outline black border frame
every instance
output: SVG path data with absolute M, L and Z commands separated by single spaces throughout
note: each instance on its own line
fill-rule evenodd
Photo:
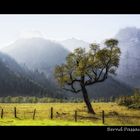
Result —
M 140 14 L 140 3 L 138 0 L 128 1 L 129 0 L 124 1 L 120 1 L 116 0 L 116 1 L 111 0 L 109 1 L 104 0 L 92 1 L 94 0 L 88 1 L 82 1 L 78 1 L 70 2 L 66 1 L 62 1 L 62 2 L 58 1 L 54 2 L 55 1 L 37 2 L 23 2 L 19 1 L 15 3 L 12 1 L 8 3 L 8 1 L 5 5 L 3 4 L 0 5 L 0 14 Z M 50 137 L 50 138 L 54 138 L 54 135 L 58 140 L 58 138 L 63 139 L 69 139 L 67 138 L 75 139 L 75 138 L 79 139 L 80 137 L 88 139 L 89 138 L 94 139 L 96 135 L 99 139 L 100 136 L 104 137 L 109 135 L 114 136 L 122 136 L 138 135 L 139 133 L 138 131 L 134 132 L 118 131 L 107 132 L 107 126 L 92 126 L 94 127 L 88 126 L 83 127 L 77 126 L 60 126 L 42 126 L 44 127 L 38 126 L 30 126 L 26 127 L 22 126 L 0 126 L 0 133 L 5 139 L 8 135 L 11 138 L 19 138 L 17 139 L 23 138 L 28 139 L 29 135 L 32 139 L 35 138 L 39 137 L 40 140 L 43 136 L 46 139 Z M 122 127 L 124 128 L 125 126 L 110 126 L 108 127 L 114 128 L 118 128 Z M 140 126 L 127 126 L 129 128 L 136 128 L 140 129 Z

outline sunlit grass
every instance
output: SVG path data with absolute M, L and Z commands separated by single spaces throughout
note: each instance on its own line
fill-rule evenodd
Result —
M 31 103 L 25 104 L 13 104 L 1 103 L 0 106 L 0 113 L 1 111 L 2 107 L 4 111 L 4 115 L 2 119 L 0 117 L 0 125 L 16 125 L 23 126 L 21 125 L 30 126 L 44 126 L 42 125 L 49 126 L 66 126 L 68 125 L 73 126 L 77 125 L 82 126 L 96 126 L 105 125 L 109 126 L 114 125 L 133 125 L 131 126 L 136 125 L 140 126 L 140 110 L 128 109 L 127 107 L 121 106 L 116 105 L 118 104 L 112 103 L 94 103 L 92 104 L 96 113 L 96 115 L 91 115 L 87 113 L 87 109 L 84 103 L 46 103 L 40 104 L 42 103 L 32 104 Z M 54 113 L 54 117 L 51 121 L 50 116 L 50 108 L 53 107 Z M 102 110 L 104 110 L 105 114 L 105 124 L 102 124 Z M 77 110 L 78 114 L 78 120 L 76 123 L 74 117 L 75 110 Z M 19 118 L 14 118 L 14 107 L 18 108 L 17 109 L 17 117 Z M 35 121 L 34 119 L 33 121 L 33 110 L 36 109 Z

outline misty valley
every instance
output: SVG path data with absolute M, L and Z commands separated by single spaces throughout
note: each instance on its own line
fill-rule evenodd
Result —
M 68 99 L 75 98 L 81 98 L 80 95 L 76 95 L 72 93 L 65 94 L 68 91 L 63 91 L 57 84 L 53 76 L 55 65 L 64 63 L 66 56 L 70 53 L 69 45 L 73 45 L 73 47 L 78 48 L 75 46 L 80 46 L 84 48 L 89 48 L 89 43 L 74 38 L 70 39 L 60 42 L 56 42 L 48 40 L 41 38 L 32 38 L 30 39 L 21 39 L 8 46 L 1 50 L 0 57 L 0 63 L 1 67 L 0 78 L 1 85 L 0 89 L 1 93 L 0 96 L 34 96 L 41 97 L 45 96 L 52 97 Z M 122 30 L 115 36 L 119 41 L 120 39 L 119 46 L 121 48 L 122 53 L 121 55 L 120 64 L 117 70 L 117 75 L 113 76 L 111 75 L 104 83 L 100 83 L 95 85 L 88 88 L 90 95 L 92 99 L 99 98 L 108 98 L 112 96 L 117 97 L 123 95 L 131 95 L 134 88 L 139 88 L 140 83 L 139 78 L 140 77 L 139 70 L 140 62 L 138 44 L 139 46 L 140 42 L 139 36 L 132 36 L 130 32 L 134 32 L 137 34 L 138 30 L 140 33 L 140 29 L 131 28 L 127 28 Z M 139 42 L 135 42 L 135 40 L 139 41 Z
M 0 121 L 0 125 L 82 125 L 136 125 L 140 125 L 140 67 L 140 28 L 132 27 L 126 27 L 121 29 L 111 38 L 98 44 L 91 44 L 94 43 L 72 37 L 61 41 L 48 39 L 43 37 L 20 38 L 6 46 L 0 47 L 0 113 L 1 117 Z M 87 65 L 89 61 L 89 68 L 91 65 L 92 70 L 87 68 L 85 71 L 82 71 L 84 68 L 83 64 Z M 108 58 L 110 58 L 109 62 L 107 63 Z M 100 60 L 99 64 L 96 60 Z M 89 58 L 91 61 L 86 60 Z M 100 46 L 100 49 L 96 47 Z M 113 56 L 107 56 L 111 54 Z M 69 85 L 72 88 L 68 88 Z M 85 91 L 86 84 L 87 86 Z

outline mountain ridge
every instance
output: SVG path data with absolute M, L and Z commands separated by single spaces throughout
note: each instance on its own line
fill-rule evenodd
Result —
M 116 34 L 115 38 L 119 40 L 119 46 L 121 50 L 122 53 L 121 54 L 120 64 L 118 69 L 117 72 L 118 76 L 117 79 L 122 81 L 135 88 L 140 88 L 140 72 L 139 74 L 140 62 L 140 29 L 135 27 L 129 27 L 122 29 Z

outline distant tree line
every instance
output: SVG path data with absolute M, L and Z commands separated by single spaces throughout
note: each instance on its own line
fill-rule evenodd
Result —
M 75 99 L 77 98 L 66 99 L 68 98 L 56 98 L 44 97 L 26 96 L 17 96 L 13 97 L 11 96 L 8 96 L 4 97 L 0 97 L 0 103 L 51 103 L 55 102 L 62 103 L 70 102 L 75 103 L 80 103 L 84 102 L 83 99 L 79 98 Z M 93 102 L 115 102 L 115 100 L 116 98 L 112 96 L 113 97 L 107 98 L 98 98 L 90 101 Z
M 115 102 L 116 98 L 117 97 L 112 96 L 108 98 L 107 97 L 103 97 L 97 98 L 92 100 L 92 102 Z
M 43 103 L 58 102 L 63 102 L 67 100 L 54 98 L 45 97 L 41 98 L 37 97 L 30 97 L 26 96 L 28 97 L 18 96 L 14 97 L 8 96 L 6 97 L 0 97 L 0 103 Z

